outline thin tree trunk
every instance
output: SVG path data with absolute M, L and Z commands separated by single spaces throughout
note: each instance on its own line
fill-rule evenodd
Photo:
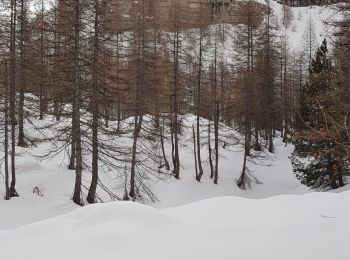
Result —
M 9 168 L 8 161 L 9 143 L 8 124 L 9 120 L 8 109 L 9 109 L 8 104 L 8 66 L 6 61 L 5 63 L 5 78 L 4 82 L 5 88 L 5 108 L 4 114 L 5 112 L 4 133 L 4 156 L 5 176 L 5 200 L 9 200 L 10 199 L 9 178 Z
M 15 167 L 16 139 L 16 59 L 16 51 L 15 47 L 16 35 L 16 0 L 11 0 L 11 30 L 10 53 L 10 109 L 11 131 L 11 178 L 12 176 L 11 183 L 9 193 L 10 197 L 14 197 L 18 196 L 16 189 L 16 171 Z
M 209 156 L 210 172 L 210 178 L 213 178 L 214 176 L 214 169 L 212 157 L 212 153 L 211 140 L 211 122 L 209 118 L 208 123 L 208 152 Z
M 80 71 L 79 64 L 80 42 L 80 0 L 74 0 L 74 31 L 75 29 L 74 38 L 74 93 L 73 116 L 74 120 L 72 120 L 72 124 L 73 142 L 75 145 L 75 151 L 76 167 L 75 171 L 76 175 L 74 191 L 73 196 L 73 200 L 77 205 L 82 205 L 81 194 L 82 168 L 82 158 L 81 135 L 81 127 L 80 116 L 81 100 Z
M 141 115 L 142 116 L 135 115 L 134 129 L 133 138 L 132 155 L 131 164 L 130 186 L 129 196 L 133 198 L 134 201 L 136 198 L 136 188 L 135 190 L 136 182 L 135 180 L 136 176 L 136 163 L 137 157 L 136 159 L 137 153 L 137 144 L 139 136 L 141 131 L 142 125 L 143 116 Z
M 196 143 L 196 138 L 195 129 L 194 125 L 192 125 L 193 139 L 194 152 L 195 166 L 195 175 L 197 178 L 198 174 L 197 159 Z
M 75 164 L 76 160 L 76 151 L 75 138 L 73 138 L 74 133 L 72 131 L 72 140 L 71 145 L 70 162 L 68 168 L 70 170 L 75 170 L 76 168 Z M 72 121 L 72 126 L 75 125 L 75 120 L 73 116 Z M 74 130 L 75 129 L 71 130 L 74 131 Z
M 20 38 L 20 42 L 19 46 L 20 52 L 20 73 L 19 71 L 20 78 L 20 82 L 19 84 L 20 88 L 19 93 L 18 114 L 18 146 L 22 147 L 26 146 L 24 138 L 24 55 L 25 57 L 24 48 L 24 38 L 25 16 L 26 18 L 25 11 L 24 0 L 21 0 L 21 21 Z
M 39 95 L 40 101 L 40 120 L 43 120 L 44 116 L 45 105 L 44 104 L 44 79 L 44 72 L 45 68 L 44 59 L 44 16 L 44 0 L 41 0 L 41 31 L 40 50 L 40 60 L 41 64 L 40 73 L 40 91 Z
M 170 170 L 170 166 L 168 161 L 166 157 L 165 149 L 164 144 L 164 119 L 163 117 L 162 123 L 162 127 L 160 127 L 160 137 L 162 153 L 164 162 L 165 169 L 169 171 Z
M 246 139 L 245 150 L 244 155 L 243 166 L 242 170 L 241 175 L 237 183 L 237 185 L 240 189 L 244 189 L 243 190 L 247 188 L 247 185 L 249 185 L 249 180 L 247 177 L 247 159 L 248 155 L 247 150 L 250 150 L 250 146 L 247 142 L 248 138 L 247 137 L 247 133 L 245 139 Z M 246 127 L 246 131 L 248 131 L 248 127 Z
M 216 104 L 216 111 L 214 127 L 215 141 L 215 170 L 214 183 L 217 184 L 218 184 L 218 178 L 219 160 L 219 102 L 217 99 Z
M 202 67 L 202 36 L 203 38 L 202 32 L 203 28 L 200 28 L 200 34 L 199 53 L 198 72 L 197 99 L 198 97 L 197 104 L 197 145 L 198 175 L 197 174 L 196 179 L 199 183 L 200 182 L 203 175 L 203 171 L 201 159 L 201 152 L 200 131 L 200 117 L 201 97 L 201 87 Z
M 98 119 L 99 115 L 98 110 L 99 101 L 98 80 L 98 72 L 99 50 L 99 7 L 98 0 L 95 0 L 95 13 L 94 36 L 94 53 L 93 70 L 92 103 L 93 107 L 92 138 L 92 179 L 87 198 L 88 203 L 95 203 L 96 197 L 96 192 L 98 181 L 98 160 L 99 156 L 98 149 Z
M 174 101 L 173 99 L 174 104 L 173 108 L 174 112 L 174 118 L 173 125 L 172 129 L 174 138 L 174 172 L 173 172 L 176 179 L 180 179 L 180 168 L 179 151 L 178 132 L 179 128 L 178 123 L 178 95 L 177 91 L 178 85 L 178 73 L 179 51 L 179 32 L 177 31 L 175 32 L 174 43 L 174 82 L 173 87 Z

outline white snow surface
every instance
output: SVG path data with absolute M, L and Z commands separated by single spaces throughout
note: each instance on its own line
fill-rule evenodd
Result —
M 234 197 L 221 197 L 198 202 L 188 205 L 162 210 L 131 202 L 116 202 L 85 207 L 68 214 L 18 228 L 12 231 L 4 231 L 0 233 L 0 249 L 3 259 L 24 260 L 44 260 L 81 259 L 88 260 L 105 259 L 147 259 L 154 260 L 175 259 L 195 259 L 202 260 L 211 259 L 230 260 L 234 259 L 247 260 L 261 259 L 265 260 L 317 260 L 328 260 L 332 259 L 347 260 L 350 253 L 347 247 L 350 228 L 348 221 L 350 217 L 349 203 L 350 191 L 336 194 L 324 193 L 313 193 L 301 196 L 279 196 L 263 200 L 253 200 Z
M 290 8 L 293 18 L 290 25 L 286 28 L 283 25 L 282 21 L 283 13 L 283 9 L 281 4 L 279 4 L 275 1 L 271 1 L 271 4 L 278 23 L 282 33 L 288 37 L 288 42 L 292 50 L 299 50 L 299 51 L 307 49 L 306 38 L 307 40 L 307 29 L 310 18 L 314 27 L 316 40 L 313 44 L 317 47 L 321 44 L 322 40 L 326 38 L 329 41 L 334 38 L 333 35 L 333 27 L 329 24 L 333 21 L 340 18 L 339 13 L 338 14 L 334 6 L 319 6 L 297 7 L 292 7 Z

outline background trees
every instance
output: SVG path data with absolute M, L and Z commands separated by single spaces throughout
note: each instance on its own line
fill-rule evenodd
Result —
M 348 57 L 349 27 L 347 4 L 341 8 L 344 18 L 338 25 L 334 55 L 330 59 L 325 42 L 314 57 L 314 26 L 310 17 L 305 36 L 304 52 L 290 51 L 287 34 L 280 31 L 269 2 L 263 4 L 252 1 L 239 1 L 234 11 L 226 1 L 224 6 L 218 1 L 185 1 L 177 0 L 161 1 L 91 0 L 87 1 L 71 0 L 44 1 L 8 0 L 1 3 L 1 11 L 6 13 L 2 19 L 0 31 L 1 107 L 4 117 L 2 121 L 5 156 L 4 170 L 12 185 L 6 185 L 6 198 L 18 195 L 16 189 L 16 144 L 28 150 L 39 142 L 50 141 L 56 145 L 45 155 L 67 154 L 66 165 L 76 174 L 73 202 L 80 205 L 99 201 L 98 192 L 106 192 L 114 199 L 119 198 L 100 181 L 100 173 L 116 173 L 123 184 L 124 199 L 140 200 L 144 197 L 155 199 L 148 185 L 149 181 L 166 176 L 181 178 L 182 159 L 180 150 L 189 141 L 184 139 L 184 120 L 195 114 L 193 138 L 194 160 L 198 171 L 195 177 L 199 182 L 206 173 L 212 177 L 215 184 L 219 183 L 219 160 L 222 150 L 239 140 L 244 150 L 242 172 L 237 184 L 242 189 L 248 188 L 250 181 L 258 181 L 249 172 L 248 163 L 266 151 L 274 153 L 274 139 L 279 131 L 286 144 L 294 134 L 297 144 L 304 137 L 310 144 L 315 141 L 308 135 L 311 129 L 333 140 L 331 144 L 347 142 L 345 137 L 347 121 L 348 101 L 347 89 L 349 61 Z M 40 130 L 47 129 L 53 135 L 43 138 L 33 137 L 26 133 L 27 126 Z M 286 28 L 293 18 L 290 8 L 284 7 L 283 24 Z M 228 127 L 236 138 L 224 136 L 222 129 Z M 209 160 L 210 172 L 205 172 L 203 165 Z M 332 187 L 343 185 L 339 179 Z M 345 163 L 340 171 L 348 172 Z M 302 58 L 306 52 L 310 62 Z M 83 179 L 85 173 L 90 181 Z M 337 136 L 336 131 L 344 133 Z M 309 73 L 304 69 L 309 66 Z

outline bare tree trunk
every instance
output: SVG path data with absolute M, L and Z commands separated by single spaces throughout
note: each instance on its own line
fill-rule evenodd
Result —
M 215 103 L 214 124 L 214 140 L 215 160 L 214 179 L 214 183 L 218 185 L 218 178 L 219 150 L 219 102 L 220 104 L 219 99 L 217 81 L 217 32 L 214 33 L 216 33 L 215 38 L 214 47 L 214 81 L 215 99 Z M 221 84 L 221 96 L 223 96 L 223 79 L 222 77 Z M 222 75 L 223 77 L 223 73 L 222 71 Z M 223 104 L 223 100 L 221 100 L 222 102 Z
M 45 53 L 44 46 L 44 0 L 41 0 L 41 30 L 40 49 L 40 60 L 41 64 L 40 73 L 40 88 L 39 92 L 40 106 L 40 120 L 43 120 L 44 116 L 45 105 L 44 102 L 44 72 L 45 68 L 44 59 L 44 51 Z
M 11 133 L 11 176 L 12 178 L 9 193 L 10 197 L 14 197 L 18 196 L 16 189 L 16 173 L 15 164 L 16 142 L 16 48 L 15 44 L 16 40 L 16 0 L 11 0 L 11 29 L 10 52 L 10 107 Z
M 173 122 L 173 107 L 172 103 L 173 101 L 171 97 L 170 99 L 170 129 L 171 145 L 171 152 L 173 167 L 173 174 L 175 171 L 175 146 L 174 139 Z
M 135 187 L 136 183 L 135 179 L 136 177 L 136 163 L 137 157 L 136 159 L 137 153 L 137 146 L 138 138 L 139 138 L 142 127 L 143 116 L 141 114 L 140 116 L 136 115 L 135 116 L 133 139 L 132 153 L 131 166 L 130 185 L 130 187 L 129 196 L 133 198 L 134 201 L 136 198 L 136 191 Z
M 203 28 L 200 28 L 200 34 L 199 53 L 198 72 L 197 99 L 197 138 L 197 145 L 198 175 L 197 174 L 196 179 L 199 183 L 200 182 L 203 175 L 203 171 L 201 159 L 201 152 L 200 131 L 200 117 L 201 97 L 201 87 L 202 67 L 202 51 L 203 31 L 202 33 Z
M 120 57 L 119 44 L 119 31 L 116 36 L 116 74 L 117 72 L 116 81 L 117 100 L 118 104 L 117 105 L 117 131 L 120 132 L 121 118 L 121 102 L 119 82 L 119 69 L 120 71 L 119 64 Z
M 8 108 L 9 110 L 8 103 L 8 66 L 6 61 L 5 63 L 5 73 L 4 77 L 5 95 L 5 105 L 4 110 L 5 108 L 4 114 L 5 112 L 4 131 L 4 154 L 5 174 L 5 200 L 9 200 L 10 199 L 9 178 L 9 169 L 8 160 L 9 144 L 8 125 L 9 121 Z
M 174 98 L 173 103 L 174 117 L 172 129 L 173 134 L 174 138 L 174 169 L 173 173 L 176 179 L 180 179 L 180 168 L 179 151 L 178 132 L 179 128 L 178 123 L 178 82 L 179 50 L 179 33 L 180 32 L 176 31 L 174 37 L 174 75 L 173 94 Z
M 195 174 L 197 175 L 195 175 L 197 178 L 198 174 L 197 159 L 196 143 L 196 139 L 195 128 L 193 124 L 192 128 L 193 136 L 193 145 L 194 151 L 195 167 Z
M 21 19 L 20 40 L 19 46 L 20 52 L 20 73 L 19 71 L 20 78 L 20 82 L 19 84 L 20 88 L 19 93 L 18 114 L 18 146 L 22 147 L 26 146 L 24 138 L 24 79 L 24 58 L 25 54 L 24 45 L 24 32 L 26 12 L 24 4 L 24 0 L 21 0 Z
M 219 159 L 219 102 L 217 99 L 216 104 L 216 112 L 214 125 L 215 131 L 214 129 L 215 139 L 215 166 L 214 183 L 217 184 L 218 184 L 218 177 Z
M 209 117 L 208 124 L 208 152 L 209 156 L 210 172 L 210 178 L 213 178 L 214 176 L 214 169 L 212 157 L 212 153 L 211 140 L 211 121 Z
M 259 134 L 258 123 L 256 123 L 254 130 L 254 135 L 255 139 L 254 144 L 254 150 L 256 151 L 260 151 L 262 150 L 261 145 L 259 142 Z
M 162 127 L 160 127 L 160 137 L 162 153 L 164 162 L 165 169 L 169 171 L 170 170 L 170 166 L 168 161 L 166 157 L 164 143 L 164 119 L 163 117 L 162 123 Z
M 82 168 L 82 158 L 81 135 L 81 126 L 80 117 L 81 99 L 80 72 L 79 64 L 80 42 L 80 0 L 74 0 L 74 96 L 73 111 L 72 130 L 72 134 L 73 144 L 75 144 L 75 151 L 76 167 L 75 171 L 76 175 L 73 199 L 74 202 L 79 205 L 82 205 L 81 194 Z
M 70 162 L 68 168 L 70 170 L 75 170 L 76 168 L 75 164 L 76 160 L 76 149 L 75 140 L 72 135 L 71 149 L 70 158 Z M 75 120 L 73 116 L 72 121 L 72 126 L 75 125 Z M 74 132 L 74 129 L 73 130 Z
M 247 151 L 250 150 L 250 144 L 247 143 L 247 140 L 245 146 L 244 158 L 242 171 L 239 179 L 237 182 L 237 186 L 241 189 L 245 189 L 249 187 L 246 187 L 250 185 L 249 180 L 247 177 L 247 158 L 248 156 Z M 246 127 L 246 132 L 250 132 L 249 127 Z M 248 140 L 247 135 L 247 133 L 245 139 Z
M 99 177 L 98 176 L 98 160 L 99 156 L 98 149 L 98 119 L 99 115 L 98 110 L 99 105 L 98 76 L 99 47 L 99 5 L 98 0 L 95 0 L 95 10 L 94 33 L 94 54 L 93 69 L 92 104 L 93 108 L 92 109 L 93 116 L 92 129 L 92 179 L 87 198 L 88 203 L 95 203 L 96 197 L 96 191 Z

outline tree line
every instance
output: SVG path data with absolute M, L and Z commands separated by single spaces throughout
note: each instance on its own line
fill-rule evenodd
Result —
M 204 174 L 209 174 L 215 184 L 219 184 L 220 170 L 220 150 L 226 148 L 222 128 L 229 127 L 240 133 L 240 138 L 231 141 L 244 148 L 241 177 L 235 183 L 242 189 L 249 188 L 251 182 L 258 180 L 249 172 L 249 161 L 254 159 L 256 152 L 265 150 L 274 154 L 274 138 L 279 134 L 285 143 L 298 140 L 297 135 L 310 140 L 309 122 L 300 111 L 306 110 L 303 101 L 315 75 L 314 44 L 314 28 L 311 20 L 305 35 L 305 49 L 296 51 L 290 51 L 287 36 L 278 24 L 270 3 L 262 4 L 251 0 L 238 2 L 228 24 L 218 22 L 218 18 L 227 6 L 218 8 L 213 1 L 198 0 L 191 3 L 179 0 L 159 1 L 89 0 L 6 0 L 1 2 L 0 37 L 1 135 L 4 142 L 3 170 L 5 178 L 6 199 L 20 195 L 16 188 L 16 147 L 29 148 L 39 142 L 50 141 L 56 145 L 42 157 L 47 158 L 63 152 L 69 155 L 66 167 L 75 172 L 75 184 L 72 199 L 77 204 L 94 203 L 100 200 L 96 190 L 101 187 L 114 199 L 138 200 L 144 197 L 156 199 L 144 180 L 165 175 L 181 178 L 181 147 L 184 115 L 191 114 L 197 116 L 192 128 L 193 156 L 195 163 L 195 178 L 199 183 Z M 341 11 L 345 18 L 339 23 L 334 57 L 335 84 L 346 86 L 347 78 L 345 56 L 348 36 L 347 5 Z M 123 183 L 124 195 L 120 199 L 100 181 L 99 171 L 107 168 L 117 171 Z M 40 131 L 44 128 L 52 130 L 52 135 L 39 138 L 32 136 L 28 128 L 33 126 Z M 92 179 L 88 188 L 82 184 L 83 170 L 90 170 Z M 206 159 L 210 164 L 210 173 L 204 172 L 202 164 Z M 309 53 L 310 61 L 302 58 Z M 170 153 L 166 148 L 166 143 L 170 143 Z M 336 117 L 338 124 L 345 119 Z M 203 154 L 204 148 L 208 154 L 207 158 Z M 340 92 L 342 99 L 347 96 Z

